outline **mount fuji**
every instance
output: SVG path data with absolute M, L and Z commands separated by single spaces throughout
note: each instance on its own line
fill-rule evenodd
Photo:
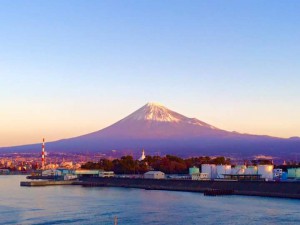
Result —
M 195 118 L 190 118 L 173 111 L 158 103 L 148 103 L 139 109 L 123 119 L 110 126 L 98 131 L 77 137 L 47 143 L 47 151 L 74 152 L 99 152 L 107 154 L 114 152 L 131 151 L 140 153 L 141 149 L 145 149 L 148 154 L 175 154 L 181 156 L 212 155 L 219 155 L 243 157 L 263 154 L 278 157 L 292 158 L 299 154 L 300 146 L 300 140 L 296 138 L 287 139 L 267 136 L 263 135 L 253 135 L 227 131 L 218 128 Z M 40 151 L 40 144 L 21 146 L 0 148 L 1 151 Z
M 223 131 L 199 120 L 194 118 L 188 118 L 165 107 L 157 103 L 148 103 L 141 108 L 114 124 L 104 129 L 81 137 L 82 138 L 95 138 L 99 137 L 112 138 L 118 137 L 122 139 L 141 139 L 148 140 L 155 139 L 162 140 L 167 139 L 187 138 L 201 136 L 207 136 L 224 133 Z

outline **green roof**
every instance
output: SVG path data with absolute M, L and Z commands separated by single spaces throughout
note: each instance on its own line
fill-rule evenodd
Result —
M 99 172 L 101 171 L 97 170 L 75 170 L 75 174 L 78 175 L 99 175 Z

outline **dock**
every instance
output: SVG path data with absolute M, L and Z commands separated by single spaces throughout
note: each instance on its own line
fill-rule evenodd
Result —
M 206 192 L 206 195 L 216 196 L 219 195 L 236 195 L 257 196 L 270 197 L 287 198 L 300 199 L 300 182 L 281 182 L 269 181 L 271 182 L 263 181 L 227 181 L 229 180 L 222 181 L 204 180 L 206 181 L 188 180 L 157 179 L 127 178 L 113 178 L 91 177 L 82 177 L 81 180 L 83 185 L 87 186 L 112 187 L 139 188 L 149 190 L 183 191 L 190 192 Z
M 31 187 L 36 186 L 45 186 L 62 185 L 72 185 L 79 184 L 79 182 L 77 181 L 72 180 L 62 181 L 45 180 L 41 180 L 37 181 L 22 181 L 20 182 L 20 186 L 27 186 Z

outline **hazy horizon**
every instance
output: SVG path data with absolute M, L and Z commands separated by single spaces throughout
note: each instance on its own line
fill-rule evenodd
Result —
M 131 134 L 132 138 L 137 138 L 132 142 L 138 143 L 138 139 L 142 137 L 147 138 L 159 138 L 160 135 L 157 136 L 157 132 L 161 132 L 156 128 L 167 126 L 173 126 L 175 122 L 175 124 L 179 123 L 187 125 L 188 124 L 192 124 L 201 127 L 205 127 L 213 130 L 220 131 L 227 131 L 220 127 L 216 127 L 211 124 L 208 124 L 204 121 L 198 120 L 198 118 L 191 117 L 187 117 L 179 112 L 177 112 L 164 106 L 163 104 L 155 102 L 148 102 L 148 103 L 138 108 L 133 112 L 126 116 L 105 127 L 98 130 L 86 133 L 71 137 L 56 139 L 58 140 L 46 140 L 46 142 L 52 142 L 64 140 L 68 140 L 81 137 L 88 135 L 90 136 L 97 133 L 96 137 L 102 132 L 108 128 L 110 135 L 112 134 L 115 138 L 119 138 L 131 131 L 137 129 L 136 126 L 141 126 L 135 123 L 147 123 L 146 120 L 157 125 L 152 126 L 154 127 L 145 124 L 147 128 L 145 131 L 142 127 L 138 128 L 140 132 Z M 193 138 L 189 135 L 194 135 L 184 127 L 176 127 L 176 124 L 175 127 L 167 132 L 167 134 L 165 130 L 161 135 L 165 138 L 170 135 L 170 137 L 174 136 L 175 138 L 177 132 L 188 134 L 185 138 Z M 121 122 L 127 125 L 121 125 L 121 128 L 116 130 L 115 131 L 113 127 L 119 126 Z M 245 133 L 234 131 L 236 134 L 257 135 L 255 134 Z M 37 142 L 28 144 L 37 144 L 42 141 Z M 15 147 L 13 146 L 0 146 L 1 147 Z M 183 137 L 178 136 L 179 140 Z M 106 137 L 110 140 L 111 140 L 111 137 Z M 20 144 L 18 146 L 22 146 L 25 144 Z M 272 137 L 278 138 L 274 136 L 268 136 Z M 93 142 L 91 138 L 90 142 Z M 156 123 L 160 123 L 159 125 Z
M 47 2 L 33 1 L 13 1 L 3 0 L 0 6 L 0 41 L 1 45 L 0 58 L 0 104 L 0 147 L 39 143 L 44 136 L 47 142 L 82 135 L 102 129 L 118 121 L 149 102 L 158 102 L 175 111 L 188 117 L 196 118 L 224 130 L 286 138 L 300 135 L 300 88 L 300 66 L 299 62 L 300 18 L 299 12 L 300 1 L 229 1 L 171 1 L 120 1 L 51 1 Z

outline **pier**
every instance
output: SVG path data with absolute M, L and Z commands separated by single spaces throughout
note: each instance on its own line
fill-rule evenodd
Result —
M 79 180 L 45 180 L 21 181 L 20 186 L 34 187 L 41 186 L 66 185 L 80 185 L 83 187 L 113 187 L 134 188 L 138 188 L 148 190 L 161 190 L 174 191 L 197 192 L 201 192 L 207 195 L 215 196 L 222 195 L 238 195 L 259 196 L 270 197 L 287 198 L 300 199 L 300 182 L 296 182 L 256 181 L 232 181 L 226 180 L 222 181 L 204 180 L 206 181 L 186 180 L 163 179 L 119 178 L 87 177 L 83 177 Z
M 62 185 L 70 185 L 81 184 L 80 182 L 76 181 L 69 181 L 71 180 L 65 181 L 61 181 L 45 180 L 41 180 L 37 181 L 22 181 L 20 182 L 20 186 L 31 186 L 29 187 L 36 186 L 45 186 Z

